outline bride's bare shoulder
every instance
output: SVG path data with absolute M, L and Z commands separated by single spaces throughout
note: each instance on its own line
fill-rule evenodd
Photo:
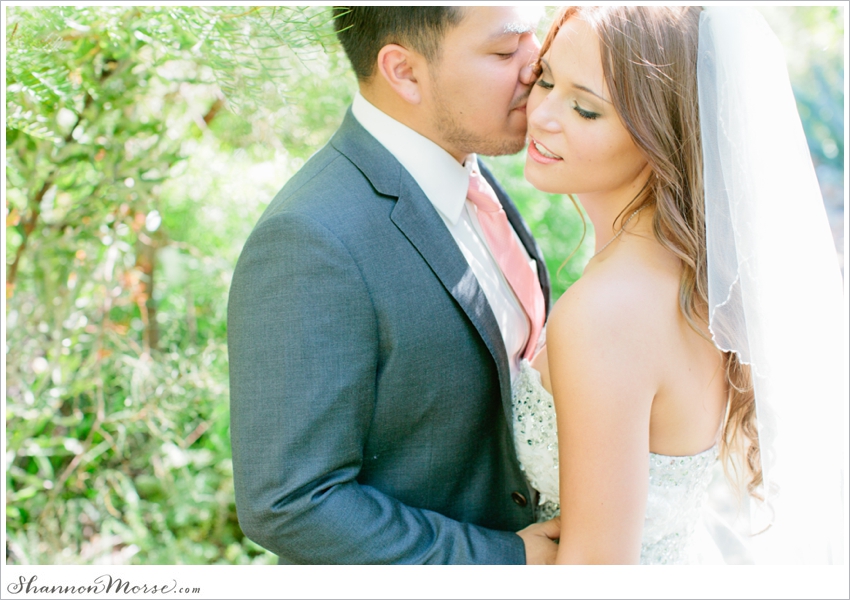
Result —
M 669 369 L 671 354 L 678 345 L 678 279 L 663 271 L 626 263 L 622 265 L 611 265 L 588 272 L 561 297 L 554 307 L 547 326 L 547 342 L 550 372 L 564 372 L 571 383 L 584 382 L 592 389 L 616 389 L 612 395 L 627 403 L 639 397 L 651 401 Z
M 591 334 L 615 333 L 617 337 L 628 336 L 657 335 L 673 324 L 678 310 L 678 277 L 668 269 L 661 269 L 630 262 L 623 262 L 592 270 L 579 279 L 557 302 L 550 318 L 550 328 L 566 327 L 570 329 L 581 328 Z
M 592 404 L 597 415 L 609 414 L 605 410 L 635 418 L 634 423 L 648 425 L 651 405 L 669 367 L 670 349 L 676 346 L 671 326 L 676 320 L 677 286 L 669 284 L 666 277 L 650 271 L 644 273 L 630 265 L 617 269 L 607 264 L 605 269 L 595 269 L 587 273 L 560 298 L 554 307 L 547 326 L 548 367 L 551 383 L 562 412 L 576 406 L 586 407 L 586 403 Z

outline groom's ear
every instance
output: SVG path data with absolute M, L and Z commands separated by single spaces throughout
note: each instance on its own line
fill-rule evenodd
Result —
M 383 78 L 398 96 L 410 104 L 419 104 L 422 98 L 420 85 L 416 75 L 421 65 L 424 65 L 424 57 L 397 44 L 388 44 L 381 48 L 378 55 L 377 62 L 378 76 Z

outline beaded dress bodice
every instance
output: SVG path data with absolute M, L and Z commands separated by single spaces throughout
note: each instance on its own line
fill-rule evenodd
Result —
M 712 468 L 717 459 L 718 452 L 716 446 L 697 455 L 677 457 L 648 453 L 649 485 L 640 558 L 641 564 L 683 564 L 689 561 L 689 543 L 700 517 L 702 504 L 712 477 Z M 547 520 L 559 514 L 558 442 L 553 398 L 541 383 L 540 375 L 524 358 L 513 386 L 513 416 L 514 438 L 520 463 L 530 483 L 539 493 L 538 521 Z

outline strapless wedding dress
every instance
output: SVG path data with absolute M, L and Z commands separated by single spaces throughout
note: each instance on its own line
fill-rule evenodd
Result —
M 686 564 L 695 562 L 693 548 L 694 531 L 701 517 L 701 511 L 718 453 L 717 446 L 693 456 L 670 456 L 648 453 L 647 462 L 649 486 L 640 557 L 640 564 Z M 513 387 L 513 416 L 514 438 L 520 463 L 530 483 L 539 493 L 538 521 L 547 520 L 559 514 L 558 438 L 553 398 L 542 385 L 539 372 L 533 369 L 527 359 L 523 359 Z

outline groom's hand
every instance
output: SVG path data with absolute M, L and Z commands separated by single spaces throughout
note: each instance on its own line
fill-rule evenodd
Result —
M 553 520 L 533 524 L 518 532 L 524 543 L 526 555 L 526 564 L 532 565 L 549 564 L 555 564 L 556 555 L 558 547 L 557 541 L 560 536 L 560 518 L 556 516 Z

